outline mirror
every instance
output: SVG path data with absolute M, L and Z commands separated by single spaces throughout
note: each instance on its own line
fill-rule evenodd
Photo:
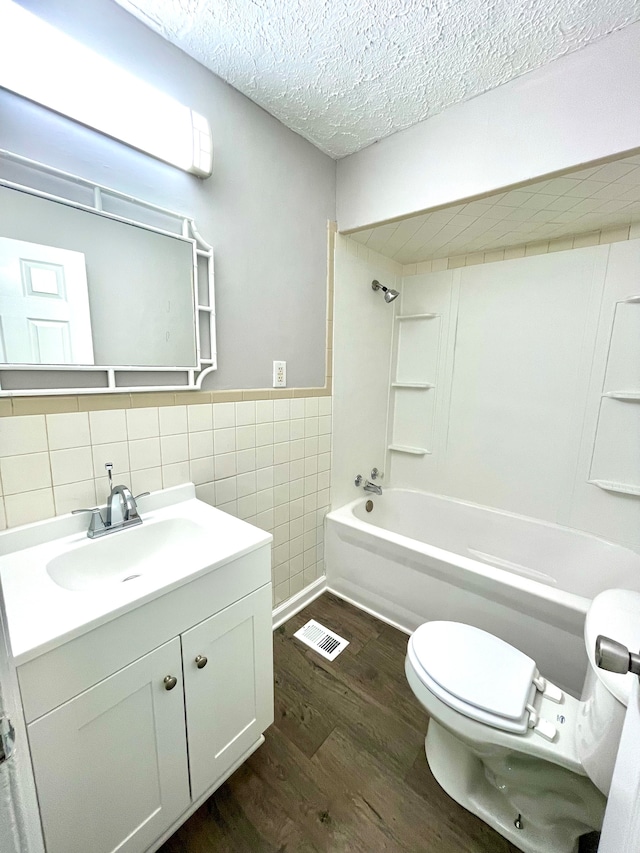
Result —
M 0 186 L 0 327 L 5 351 L 0 360 L 8 363 L 135 365 L 142 366 L 195 367 L 194 240 L 161 233 L 13 189 Z
M 93 206 L 10 181 L 0 174 L 0 393 L 56 392 L 108 390 L 140 390 L 152 387 L 198 387 L 204 374 L 215 367 L 215 347 L 211 248 L 202 240 L 190 219 L 33 163 L 63 181 L 93 190 Z M 29 161 L 7 152 L 0 153 L 22 166 Z M 95 383 L 87 377 L 68 373 L 75 370 L 92 372 Z M 148 222 L 136 221 L 144 211 Z M 139 375 L 153 370 L 153 378 Z M 108 200 L 111 212 L 103 207 Z

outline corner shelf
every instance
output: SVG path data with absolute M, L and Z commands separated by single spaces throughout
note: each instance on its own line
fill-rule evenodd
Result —
M 425 448 L 390 444 L 387 449 L 393 452 L 405 453 L 406 454 L 422 456 L 431 454 L 431 451 Z
M 605 392 L 602 396 L 622 401 L 627 401 L 631 402 L 640 401 L 640 391 L 613 391 L 609 392 Z
M 592 479 L 587 481 L 590 484 L 592 484 L 603 490 L 617 493 L 640 496 L 640 486 L 616 482 L 597 479 Z
M 419 314 L 397 315 L 394 320 L 400 321 L 404 321 L 426 319 L 430 319 L 440 316 L 435 313 L 421 313 Z
M 419 457 L 431 455 L 432 436 L 435 413 L 435 381 L 427 381 L 436 379 L 440 345 L 442 313 L 422 311 L 397 315 L 397 339 L 394 374 L 390 383 L 391 394 L 391 414 L 388 451 Z
M 433 389 L 435 385 L 428 383 L 412 383 L 396 382 L 392 382 L 390 387 L 394 388 L 411 389 L 426 390 Z

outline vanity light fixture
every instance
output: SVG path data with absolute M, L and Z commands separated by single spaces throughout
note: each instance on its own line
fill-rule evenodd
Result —
M 207 119 L 49 24 L 11 0 L 0 0 L 0 86 L 154 157 L 200 177 L 211 176 L 213 159 L 211 132 Z

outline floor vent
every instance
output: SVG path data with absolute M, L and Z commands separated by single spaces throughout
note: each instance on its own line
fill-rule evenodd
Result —
M 313 649 L 328 660 L 334 660 L 347 646 L 349 642 L 314 620 L 311 620 L 295 633 L 294 636 Z

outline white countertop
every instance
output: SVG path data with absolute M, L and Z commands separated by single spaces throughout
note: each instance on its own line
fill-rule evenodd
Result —
M 205 529 L 207 537 L 200 537 L 178 554 L 167 548 L 167 560 L 157 559 L 139 576 L 128 581 L 99 584 L 89 589 L 68 589 L 56 584 L 47 570 L 47 566 L 58 554 L 79 551 L 90 561 L 93 547 L 112 539 L 126 546 L 128 536 L 140 528 L 135 526 L 92 541 L 86 535 L 89 517 L 84 515 L 66 515 L 0 533 L 0 576 L 11 651 L 16 665 L 20 665 L 133 609 L 271 542 L 272 536 L 258 528 L 212 507 L 195 498 L 195 486 L 189 484 L 152 493 L 138 502 L 143 525 L 149 526 L 170 519 L 184 519 Z

